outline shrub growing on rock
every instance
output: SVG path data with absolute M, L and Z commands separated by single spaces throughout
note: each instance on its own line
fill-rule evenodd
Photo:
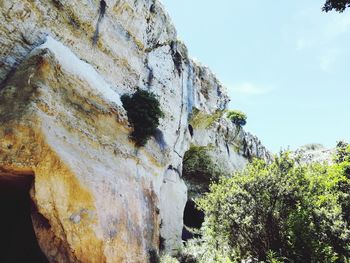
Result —
M 134 94 L 130 95 L 123 95 L 121 98 L 123 105 L 126 110 L 129 121 L 133 127 L 133 131 L 131 134 L 132 139 L 135 141 L 136 145 L 140 147 L 145 145 L 150 137 L 154 135 L 159 124 L 159 119 L 163 117 L 163 113 L 160 107 L 160 103 L 159 102 L 153 93 L 146 91 L 138 89 Z
M 189 119 L 189 124 L 195 129 L 205 129 L 209 127 L 219 120 L 223 115 L 224 113 L 224 111 L 220 110 L 218 110 L 211 114 L 208 114 L 195 108 L 193 108 L 190 120 Z
M 191 146 L 191 148 L 185 153 L 183 161 L 183 176 L 186 180 L 202 186 L 207 189 L 212 181 L 217 181 L 218 179 L 223 173 L 218 164 L 215 162 L 213 157 L 209 154 L 210 147 L 206 146 Z
M 244 126 L 246 124 L 247 116 L 243 112 L 236 110 L 229 110 L 226 115 L 235 125 Z

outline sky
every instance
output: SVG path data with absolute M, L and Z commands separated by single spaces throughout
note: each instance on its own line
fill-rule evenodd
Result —
M 325 0 L 296 0 L 290 1 L 262 0 L 161 0 L 177 29 L 179 39 L 187 45 L 190 56 L 211 68 L 227 89 L 231 100 L 228 108 L 241 110 L 247 114 L 246 130 L 258 136 L 266 147 L 275 153 L 282 149 L 295 149 L 308 143 L 320 143 L 329 148 L 334 147 L 339 140 L 350 140 L 350 9 L 340 14 L 335 12 L 323 13 L 321 9 Z

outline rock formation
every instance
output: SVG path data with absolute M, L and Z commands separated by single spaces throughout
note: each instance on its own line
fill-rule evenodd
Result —
M 39 246 L 50 262 L 147 262 L 150 251 L 158 251 L 160 240 L 165 240 L 165 249 L 170 252 L 180 246 L 184 209 L 187 199 L 187 187 L 181 176 L 183 155 L 192 145 L 213 146 L 213 155 L 231 171 L 243 168 L 248 159 L 255 156 L 268 159 L 270 155 L 257 138 L 247 133 L 224 118 L 222 114 L 229 100 L 223 87 L 212 72 L 189 58 L 185 46 L 177 40 L 176 31 L 162 5 L 155 0 L 71 0 L 1 0 L 0 5 L 0 41 L 1 45 L 0 66 L 0 183 L 2 176 L 34 176 L 34 182 L 29 193 L 33 202 L 32 219 Z M 165 115 L 155 136 L 143 148 L 137 148 L 128 137 L 131 129 L 119 95 L 134 92 L 138 87 L 152 92 L 157 95 Z
M 323 145 L 319 144 L 307 144 L 297 149 L 296 151 L 292 152 L 292 156 L 293 156 L 298 159 L 300 163 L 306 164 L 317 163 L 324 163 L 331 164 L 333 163 L 333 159 L 336 153 L 336 149 L 335 148 L 331 149 L 326 149 Z

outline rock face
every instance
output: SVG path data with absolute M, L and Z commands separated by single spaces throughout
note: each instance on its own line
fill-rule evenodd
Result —
M 0 175 L 34 175 L 34 183 L 29 192 L 35 207 L 32 211 L 33 224 L 40 247 L 50 262 L 147 262 L 150 251 L 157 251 L 161 240 L 165 240 L 165 249 L 171 252 L 180 246 L 184 209 L 187 199 L 187 186 L 181 177 L 183 156 L 191 145 L 214 145 L 213 155 L 230 170 L 242 169 L 249 158 L 255 156 L 268 159 L 270 155 L 257 138 L 233 125 L 220 114 L 226 107 L 229 100 L 223 87 L 210 70 L 194 62 L 188 57 L 186 47 L 176 39 L 176 31 L 160 3 L 152 0 L 74 0 L 70 1 L 56 0 L 1 0 L 0 5 L 0 40 L 2 49 L 0 59 Z M 131 130 L 125 111 L 120 101 L 120 95 L 134 92 L 137 87 L 150 91 L 157 95 L 165 114 L 157 133 L 143 148 L 137 148 L 128 136 Z M 198 116 L 212 119 L 204 124 L 192 125 Z
M 293 151 L 293 156 L 297 157 L 300 161 L 300 162 L 304 164 L 319 163 L 326 163 L 330 164 L 333 163 L 333 158 L 336 152 L 336 148 L 330 149 L 326 149 L 323 145 L 319 144 L 309 144 L 301 147 L 294 152 Z

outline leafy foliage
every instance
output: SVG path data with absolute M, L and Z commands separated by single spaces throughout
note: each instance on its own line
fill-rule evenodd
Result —
M 337 145 L 336 152 L 335 162 L 338 163 L 339 168 L 341 169 L 343 174 L 350 180 L 350 146 L 348 143 L 340 141 Z M 342 208 L 342 212 L 344 217 L 346 220 L 348 225 L 350 225 L 350 194 L 345 194 L 340 197 L 340 204 Z M 339 190 L 344 193 L 350 193 L 350 186 L 347 184 L 342 183 L 344 182 L 340 182 L 339 185 Z
M 124 94 L 121 98 L 124 107 L 127 111 L 127 116 L 134 129 L 131 135 L 137 146 L 144 146 L 147 142 L 150 137 L 154 135 L 159 124 L 159 120 L 163 115 L 159 102 L 153 93 L 152 93 L 138 89 L 132 96 Z
M 350 181 L 344 172 L 344 162 L 329 166 L 321 164 L 316 164 L 305 166 L 299 164 L 289 157 L 288 153 L 281 153 L 271 164 L 267 164 L 260 160 L 255 160 L 243 171 L 235 174 L 230 178 L 225 177 L 210 187 L 210 192 L 199 201 L 199 205 L 205 212 L 206 218 L 203 228 L 203 237 L 201 247 L 205 247 L 202 254 L 196 256 L 204 262 L 238 262 L 242 260 L 253 259 L 266 262 L 346 262 L 350 259 L 350 244 L 349 205 Z
M 232 122 L 233 123 L 240 126 L 244 126 L 246 124 L 247 116 L 243 112 L 236 110 L 229 110 L 226 115 Z
M 161 257 L 160 262 L 163 263 L 179 263 L 179 261 L 175 258 L 168 255 L 165 255 Z
M 189 150 L 185 153 L 183 161 L 183 176 L 186 180 L 194 182 L 197 184 L 202 185 L 208 188 L 211 182 L 217 181 L 223 172 L 218 165 L 214 161 L 212 156 L 210 156 L 209 151 L 210 148 L 207 146 L 191 146 Z
M 225 111 L 219 110 L 211 114 L 208 114 L 204 112 L 197 110 L 199 109 L 194 108 L 192 113 L 191 118 L 189 122 L 193 127 L 193 128 L 200 129 L 204 129 L 209 127 L 215 122 L 219 120 L 222 116 L 224 112 Z
M 327 0 L 323 8 L 323 11 L 328 12 L 334 10 L 339 11 L 337 12 L 342 12 L 348 7 L 350 7 L 350 0 Z
M 336 151 L 336 155 L 334 161 L 337 163 L 341 163 L 347 161 L 345 162 L 350 162 L 350 145 L 347 143 L 343 141 L 339 141 L 337 144 Z

